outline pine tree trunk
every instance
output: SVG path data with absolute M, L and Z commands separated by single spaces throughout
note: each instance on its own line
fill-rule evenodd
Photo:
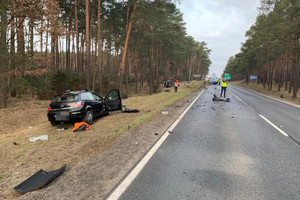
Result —
M 75 68 L 79 71 L 81 71 L 82 67 L 83 66 L 79 66 L 80 62 L 79 44 L 79 39 L 80 41 L 79 37 L 78 22 L 78 4 L 77 0 L 75 0 L 74 6 L 75 6 L 74 10 L 75 24 L 76 40 L 76 62 L 75 66 L 76 66 Z
M 98 52 L 97 63 L 99 74 L 99 92 L 101 95 L 102 91 L 102 59 L 102 53 L 101 36 L 101 4 L 101 0 L 98 0 L 98 4 L 97 21 L 97 36 Z
M 68 78 L 70 78 L 71 72 L 71 59 L 70 55 L 71 49 L 71 40 L 72 24 L 72 13 L 71 11 L 69 12 L 68 21 L 69 19 L 68 24 L 68 32 L 66 38 L 66 73 Z
M 89 20 L 89 0 L 86 0 L 85 11 L 86 17 L 85 15 L 86 29 L 86 61 L 86 66 L 85 70 L 86 80 L 86 89 L 89 89 L 90 87 L 90 34 L 89 29 L 90 25 Z
M 138 92 L 138 77 L 139 61 L 139 41 L 138 41 L 135 47 L 135 94 L 139 93 Z
M 56 34 L 55 39 L 55 64 L 56 70 L 57 70 L 61 69 L 58 67 L 60 67 L 60 63 L 58 62 L 60 62 L 59 49 L 59 38 Z
M 7 49 L 6 40 L 7 40 L 6 36 L 7 20 L 7 11 L 3 9 L 4 10 L 0 10 L 1 21 L 0 22 L 0 29 L 1 33 L 0 40 L 0 61 L 1 59 L 0 66 L 0 108 L 6 108 L 7 106 L 7 83 L 6 74 L 8 71 Z
M 15 39 L 14 34 L 15 36 L 15 20 L 14 16 L 12 16 L 11 23 L 11 33 L 12 35 L 10 39 L 10 70 L 16 70 L 15 55 Z M 12 88 L 10 91 L 10 96 L 12 97 L 16 97 L 17 93 L 15 88 Z M 11 80 L 11 82 L 15 82 L 16 75 L 12 75 Z M 11 11 L 13 14 L 14 10 L 14 5 Z M 12 4 L 14 4 L 14 1 L 12 1 Z
M 41 24 L 40 37 L 40 56 L 42 59 L 43 55 L 43 36 L 44 28 L 43 23 L 44 25 L 44 20 L 42 16 L 41 20 Z
M 29 40 L 30 44 L 30 49 L 29 54 L 32 58 L 34 54 L 34 19 L 30 18 L 29 27 L 30 41 Z
M 149 78 L 150 76 L 149 81 L 149 88 L 150 96 L 153 92 L 153 44 L 151 40 L 149 47 Z
M 130 35 L 132 27 L 132 25 L 134 17 L 135 14 L 138 1 L 139 0 L 135 0 L 134 6 L 133 7 L 133 11 L 132 11 L 128 25 L 128 27 L 126 31 L 126 35 L 124 47 L 124 51 L 122 57 L 121 67 L 120 74 L 120 84 L 119 88 L 121 92 L 122 90 L 122 85 L 123 73 L 125 66 L 126 59 L 128 46 L 129 42 Z M 131 2 L 128 2 L 128 7 L 130 3 Z
M 158 93 L 159 91 L 159 49 L 157 45 L 156 54 L 156 60 L 157 58 L 156 65 L 156 88 L 155 86 L 156 90 L 155 92 Z
M 129 61 L 130 63 L 129 57 L 129 53 L 127 53 L 126 63 L 125 76 L 125 93 L 128 98 L 128 90 L 129 84 L 128 86 L 129 72 Z

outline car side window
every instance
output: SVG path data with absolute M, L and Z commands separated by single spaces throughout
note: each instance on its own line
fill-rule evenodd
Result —
M 88 100 L 95 100 L 94 96 L 91 94 L 93 93 L 87 92 L 84 94 L 87 96 Z
M 81 93 L 80 96 L 81 96 L 81 100 L 88 100 L 88 98 L 86 94 L 87 93 Z
M 119 98 L 119 94 L 117 90 L 114 90 L 110 92 L 107 97 L 109 101 L 111 101 L 115 100 Z
M 93 96 L 95 100 L 102 100 L 102 98 L 98 95 L 94 93 L 92 93 Z

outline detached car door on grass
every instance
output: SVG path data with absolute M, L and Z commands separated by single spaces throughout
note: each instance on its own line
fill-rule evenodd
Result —
M 122 105 L 120 93 L 118 89 L 115 89 L 111 91 L 106 95 L 104 102 L 105 100 L 105 104 L 109 112 L 110 111 L 122 110 Z

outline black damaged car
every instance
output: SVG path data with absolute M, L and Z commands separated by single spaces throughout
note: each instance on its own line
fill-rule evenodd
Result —
M 50 124 L 54 126 L 62 122 L 71 121 L 84 121 L 91 125 L 93 122 L 93 118 L 98 116 L 107 115 L 111 111 L 122 110 L 122 104 L 119 89 L 114 89 L 107 94 L 105 98 L 103 98 L 99 95 L 93 92 L 85 90 L 79 91 L 68 91 L 59 95 L 55 96 L 52 100 L 48 108 L 48 120 L 52 123 Z

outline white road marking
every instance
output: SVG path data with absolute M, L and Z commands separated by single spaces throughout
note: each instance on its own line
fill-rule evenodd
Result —
M 259 114 L 260 117 L 262 118 L 277 130 L 283 135 L 287 137 L 289 137 L 289 135 L 282 130 L 270 121 L 265 117 Z
M 141 171 L 154 154 L 166 139 L 170 134 L 169 131 L 172 131 L 180 121 L 185 115 L 192 106 L 202 94 L 205 91 L 203 90 L 197 97 L 176 120 L 170 127 L 163 135 L 159 140 L 151 149 L 146 155 L 136 166 L 130 173 L 121 183 L 112 193 L 107 199 L 108 200 L 117 200 L 129 186 Z
M 248 104 L 240 98 L 230 90 L 227 90 L 234 95 L 237 99 L 241 101 L 245 104 Z

